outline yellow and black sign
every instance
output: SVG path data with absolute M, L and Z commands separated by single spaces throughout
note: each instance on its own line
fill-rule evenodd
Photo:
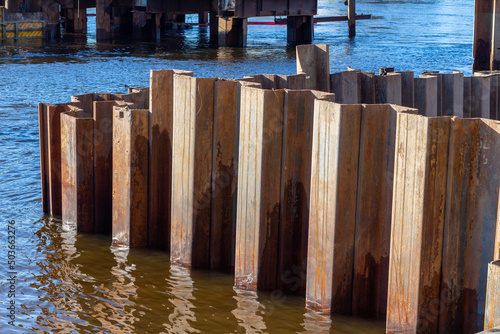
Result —
M 0 40 L 11 39 L 24 39 L 43 38 L 44 34 L 44 21 L 39 21 L 25 22 L 21 21 L 19 22 L 0 22 Z

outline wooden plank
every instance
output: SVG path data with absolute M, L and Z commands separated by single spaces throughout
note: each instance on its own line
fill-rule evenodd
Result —
M 486 298 L 485 319 L 485 323 L 484 330 L 492 329 L 497 326 L 500 326 L 500 260 L 492 262 L 488 265 L 488 275 L 487 294 Z
M 335 99 L 337 103 L 348 104 L 356 104 L 360 102 L 358 84 L 358 71 L 342 71 L 344 72 L 335 73 L 330 75 L 330 91 L 335 94 Z
M 94 233 L 94 157 L 93 153 L 94 141 L 94 122 L 92 118 L 86 118 L 83 111 L 69 112 L 61 114 L 61 143 L 62 215 L 62 222 L 65 230 L 73 230 L 84 233 Z
M 401 113 L 398 117 L 392 214 L 387 318 L 386 333 L 413 333 L 424 332 L 437 333 L 439 307 L 436 309 L 436 301 L 439 306 L 440 290 L 441 264 L 446 186 L 450 124 L 450 118 L 429 118 Z
M 392 202 L 394 170 L 395 142 L 398 110 L 389 105 L 364 105 L 362 109 L 358 183 L 354 268 L 352 305 L 354 314 L 381 318 L 386 316 L 387 302 Z M 403 112 L 416 112 L 416 110 L 408 109 Z
M 392 72 L 391 72 L 386 75 L 379 76 L 375 76 L 375 102 L 380 104 L 387 103 L 401 105 L 401 74 Z
M 239 120 L 238 106 L 240 101 L 239 86 L 238 81 L 225 81 L 219 80 L 215 84 L 214 135 L 212 177 L 213 189 L 210 245 L 211 263 L 211 268 L 234 268 L 234 257 L 236 221 L 237 181 L 236 176 L 238 165 L 237 157 Z
M 148 143 L 149 111 L 124 107 L 115 107 L 113 111 L 113 212 L 112 244 L 117 246 L 136 247 L 147 247 L 147 226 L 148 210 L 147 206 L 148 194 L 147 184 L 148 178 Z
M 462 72 L 453 71 L 453 73 L 441 74 L 442 82 L 442 110 L 441 115 L 446 116 L 456 116 L 462 118 L 464 117 L 464 77 Z
M 402 106 L 413 108 L 414 106 L 414 72 L 412 71 L 397 71 L 396 73 L 402 74 L 401 75 L 401 100 Z
M 172 151 L 172 194 L 171 223 L 171 261 L 193 267 L 210 267 L 210 238 L 211 216 L 212 181 L 213 137 L 214 107 L 214 92 L 215 78 L 195 78 L 174 74 L 174 83 L 173 126 Z
M 351 312 L 356 210 L 357 177 L 361 114 L 361 105 L 342 105 L 316 100 L 312 137 L 312 157 L 307 267 L 306 300 L 306 307 L 325 313 L 343 313 L 347 314 Z
M 306 88 L 326 92 L 330 92 L 330 83 L 329 46 L 320 44 L 322 45 L 299 45 L 296 47 L 297 61 L 297 74 L 305 74 L 309 77 L 306 83 Z
M 235 287 L 251 290 L 276 288 L 277 282 L 278 256 L 278 236 L 279 230 L 281 165 L 283 132 L 284 90 L 265 90 L 244 86 L 241 89 L 238 177 L 237 212 L 235 263 Z
M 279 238 L 278 288 L 283 291 L 304 294 L 306 283 L 308 226 L 309 222 L 309 204 L 312 137 L 314 110 L 314 103 L 315 99 L 334 102 L 335 95 L 316 91 L 302 90 L 300 91 L 286 91 L 285 96 L 284 130 L 283 135 L 283 154 L 281 172 L 282 177 L 281 186 L 281 204 Z
M 419 114 L 424 116 L 433 117 L 438 116 L 438 105 L 437 96 L 438 76 L 422 75 L 418 78 L 415 78 L 414 82 L 415 96 L 415 108 L 419 109 Z
M 448 186 L 443 255 L 443 273 L 441 285 L 442 295 L 446 296 L 443 306 L 446 311 L 440 315 L 440 332 L 478 332 L 484 328 L 486 287 L 488 268 L 488 263 L 494 260 L 495 246 L 495 233 L 497 221 L 500 180 L 498 173 L 500 169 L 500 152 L 497 148 L 500 144 L 500 122 L 496 121 L 477 119 L 455 119 L 450 146 L 451 155 L 448 176 Z
M 172 168 L 173 101 L 174 87 L 173 80 L 174 74 L 192 76 L 192 72 L 188 72 L 175 70 L 152 70 L 150 74 L 150 91 L 149 104 L 150 108 L 149 159 L 149 206 L 148 229 L 148 246 L 154 248 L 170 251 L 170 216 L 171 210 Z

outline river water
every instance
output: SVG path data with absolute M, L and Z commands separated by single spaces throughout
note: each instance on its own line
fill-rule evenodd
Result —
M 174 68 L 194 71 L 197 76 L 237 77 L 261 73 L 293 74 L 296 70 L 294 49 L 286 46 L 286 26 L 248 26 L 248 48 L 211 48 L 208 43 L 208 29 L 202 27 L 170 32 L 158 43 L 95 43 L 95 19 L 89 18 L 89 35 L 77 41 L 64 40 L 61 44 L 32 42 L 0 46 L 0 333 L 206 333 L 261 333 L 384 333 L 384 322 L 337 316 L 325 317 L 305 310 L 303 297 L 282 295 L 278 292 L 254 294 L 233 289 L 232 275 L 198 270 L 189 271 L 169 263 L 168 254 L 146 250 L 125 250 L 110 247 L 110 238 L 105 236 L 80 235 L 62 230 L 59 218 L 42 215 L 41 199 L 37 107 L 38 102 L 59 103 L 69 101 L 71 95 L 89 92 L 125 92 L 127 86 L 148 86 L 149 70 Z M 445 71 L 460 70 L 469 75 L 472 63 L 473 0 L 427 0 L 411 1 L 357 0 L 357 13 L 373 14 L 373 20 L 358 21 L 356 38 L 348 39 L 346 22 L 316 25 L 315 42 L 330 44 L 331 72 L 345 70 L 347 66 L 372 72 L 383 66 L 394 66 L 398 70 L 436 70 Z M 319 0 L 319 16 L 345 15 L 346 7 L 343 2 Z M 9 269 L 8 226 L 8 220 L 15 220 L 15 266 Z M 7 325 L 10 301 L 15 301 L 15 326 Z M 9 297 L 11 270 L 15 271 L 15 297 Z

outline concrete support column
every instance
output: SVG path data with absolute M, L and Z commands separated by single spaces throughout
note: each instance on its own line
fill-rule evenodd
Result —
M 287 16 L 287 39 L 288 43 L 292 45 L 303 44 L 307 44 L 312 43 L 314 36 L 314 21 L 313 16 Z
M 87 20 L 86 9 L 82 9 L 78 10 L 77 8 L 66 8 L 66 21 L 65 26 L 66 32 L 77 33 L 87 33 Z
M 19 0 L 5 0 L 5 8 L 7 13 L 15 13 L 19 12 Z
M 217 15 L 217 12 L 213 11 L 212 10 L 209 14 L 210 32 L 210 43 L 212 44 L 216 44 L 218 43 L 219 23 L 219 19 Z
M 110 20 L 111 12 L 111 8 L 110 6 L 111 0 L 96 0 L 96 36 L 97 40 L 106 40 L 110 39 L 111 35 L 111 25 Z
M 218 17 L 218 45 L 223 46 L 246 46 L 247 42 L 247 18 L 223 17 Z

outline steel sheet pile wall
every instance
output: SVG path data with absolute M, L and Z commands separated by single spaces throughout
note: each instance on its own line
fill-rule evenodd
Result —
M 39 106 L 43 212 L 62 216 L 64 224 L 86 233 L 112 233 L 113 244 L 132 247 L 153 247 L 170 251 L 171 261 L 190 267 L 234 269 L 236 287 L 253 290 L 274 289 L 306 295 L 307 306 L 325 313 L 330 312 L 387 318 L 387 332 L 471 333 L 498 324 L 498 262 L 500 250 L 499 198 L 500 180 L 500 122 L 489 119 L 448 117 L 444 115 L 498 117 L 498 74 L 485 73 L 465 79 L 461 73 L 425 73 L 416 79 L 413 72 L 396 72 L 379 75 L 352 70 L 334 74 L 328 73 L 327 48 L 312 46 L 313 51 L 298 47 L 300 75 L 255 75 L 236 80 L 193 77 L 191 72 L 170 70 L 151 72 L 151 87 L 126 94 L 86 94 L 72 97 L 72 103 Z M 320 58 L 315 67 L 305 63 Z M 328 91 L 305 90 L 312 86 Z M 402 103 L 408 106 L 372 103 Z M 418 106 L 426 115 L 416 115 Z
M 500 122 L 482 119 L 432 118 L 400 115 L 398 128 L 391 243 L 389 293 L 389 301 L 387 319 L 387 329 L 391 334 L 402 331 L 415 332 L 422 330 L 434 333 L 456 332 L 473 333 L 483 329 L 488 265 L 494 258 L 495 240 L 500 182 L 500 150 Z
M 84 232 L 111 233 L 112 205 L 112 140 L 113 136 L 112 107 L 117 106 L 124 106 L 144 108 L 148 106 L 147 98 L 149 90 L 145 89 L 127 94 L 102 94 L 96 93 L 80 95 L 71 97 L 72 103 L 56 104 L 39 103 L 39 122 L 42 186 L 42 198 L 43 212 L 53 215 L 62 216 L 64 224 Z

